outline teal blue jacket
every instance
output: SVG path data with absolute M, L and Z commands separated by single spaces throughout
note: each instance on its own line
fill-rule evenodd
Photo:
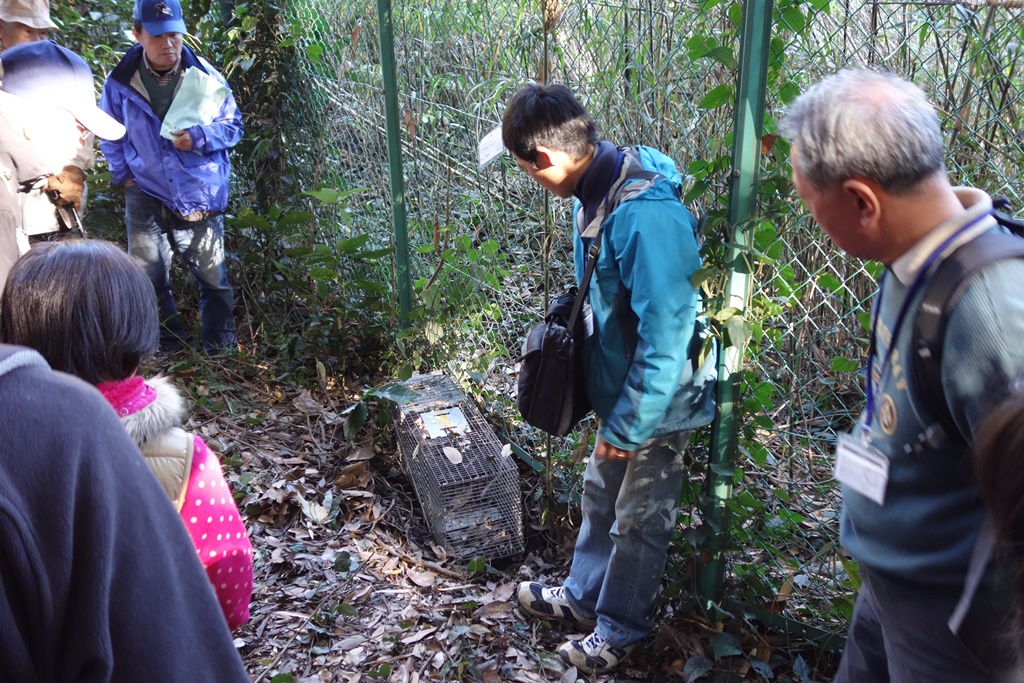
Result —
M 695 331 L 700 299 L 690 280 L 701 264 L 693 216 L 679 200 L 680 174 L 671 158 L 651 148 L 635 147 L 644 169 L 659 172 L 662 178 L 625 181 L 622 201 L 603 222 L 600 252 L 588 295 L 593 315 L 593 334 L 586 339 L 584 349 L 588 394 L 595 411 L 602 422 L 600 437 L 619 448 L 634 450 L 648 439 L 710 423 L 714 413 L 715 354 L 701 368 L 694 365 L 701 340 Z M 588 206 L 577 200 L 573 213 L 575 218 L 574 247 L 577 282 L 582 279 L 586 254 L 600 220 L 600 207 L 590 226 L 583 225 L 585 215 L 595 214 L 594 198 L 584 196 Z M 638 156 L 626 154 L 619 177 L 628 175 Z M 606 141 L 599 146 L 594 161 L 617 152 Z M 630 193 L 631 183 L 641 183 L 642 191 Z

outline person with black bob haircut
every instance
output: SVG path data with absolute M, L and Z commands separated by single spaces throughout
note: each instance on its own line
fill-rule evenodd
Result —
M 218 460 L 200 437 L 181 429 L 186 413 L 183 397 L 165 377 L 145 379 L 138 373 L 141 363 L 153 355 L 159 344 L 156 295 L 145 273 L 116 244 L 95 240 L 72 240 L 38 245 L 14 264 L 0 300 L 0 338 L 6 343 L 28 346 L 42 354 L 52 368 L 72 374 L 96 386 L 115 410 L 179 513 L 219 599 L 226 622 L 233 630 L 247 621 L 253 584 L 251 544 Z
M 138 286 L 140 277 L 148 284 L 141 270 L 130 261 L 124 266 L 124 254 L 114 244 L 93 240 L 78 240 L 62 248 L 40 245 L 17 262 L 8 279 L 18 290 L 5 293 L 0 304 L 0 337 L 8 343 L 27 346 L 40 352 L 53 368 L 75 375 L 94 385 L 126 378 L 134 374 L 145 360 L 155 354 L 159 344 L 159 332 L 154 293 Z

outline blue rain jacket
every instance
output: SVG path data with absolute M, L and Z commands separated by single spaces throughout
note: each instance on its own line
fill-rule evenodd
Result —
M 702 339 L 695 333 L 699 296 L 690 279 L 701 266 L 693 216 L 678 199 L 681 177 L 672 159 L 648 147 L 635 147 L 644 168 L 664 175 L 637 195 L 625 198 L 603 222 L 600 252 L 588 295 L 593 314 L 594 332 L 583 344 L 588 394 L 597 416 L 602 420 L 601 437 L 619 448 L 634 450 L 651 438 L 707 424 L 714 418 L 715 353 L 699 368 L 695 360 Z M 586 254 L 593 239 L 582 237 L 583 207 L 577 199 L 573 212 L 577 228 L 574 232 L 574 251 L 577 282 L 582 279 Z
M 135 45 L 126 54 L 107 78 L 100 99 L 100 108 L 126 126 L 127 134 L 120 141 L 101 140 L 100 146 L 110 168 L 114 183 L 122 184 L 131 179 L 146 193 L 161 200 L 168 207 L 184 215 L 199 211 L 223 211 L 227 208 L 230 171 L 228 150 L 239 142 L 243 134 L 242 120 L 233 96 L 229 94 L 213 123 L 188 128 L 195 149 L 186 152 L 176 149 L 171 141 L 160 136 L 161 121 L 152 110 L 145 89 L 137 74 L 142 65 L 142 45 Z M 197 67 L 227 85 L 215 68 L 184 45 L 182 51 L 182 68 Z

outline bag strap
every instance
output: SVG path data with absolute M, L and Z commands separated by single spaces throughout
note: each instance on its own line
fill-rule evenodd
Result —
M 1024 258 L 1024 239 L 1012 234 L 990 232 L 983 234 L 958 248 L 938 265 L 929 277 L 930 283 L 914 320 L 912 368 L 917 399 L 929 414 L 937 420 L 949 438 L 963 438 L 949 410 L 942 387 L 941 365 L 946 325 L 951 312 L 973 275 L 995 262 L 1011 258 Z
M 589 290 L 589 286 L 600 249 L 600 239 L 602 231 L 602 227 L 599 227 L 587 255 L 587 260 L 583 277 L 574 302 L 567 324 L 567 329 L 571 331 L 575 331 L 575 325 Z
M 600 242 L 604 222 L 618 207 L 623 201 L 647 189 L 663 175 L 643 168 L 637 150 L 628 146 L 618 147 L 620 155 L 614 175 L 616 176 L 602 201 L 595 218 L 589 226 L 584 226 L 580 236 L 592 238 L 592 243 L 588 251 L 585 269 L 568 322 L 568 329 L 573 331 L 587 294 L 592 275 L 600 249 Z

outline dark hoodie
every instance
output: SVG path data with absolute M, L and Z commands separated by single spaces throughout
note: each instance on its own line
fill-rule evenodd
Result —
M 37 362 L 0 375 L 0 680 L 21 683 L 141 683 L 188 682 L 248 683 L 249 679 L 233 643 L 220 609 L 179 517 L 109 405 L 94 388 L 75 378 L 49 370 L 38 353 L 0 345 L 0 374 L 16 351 Z

